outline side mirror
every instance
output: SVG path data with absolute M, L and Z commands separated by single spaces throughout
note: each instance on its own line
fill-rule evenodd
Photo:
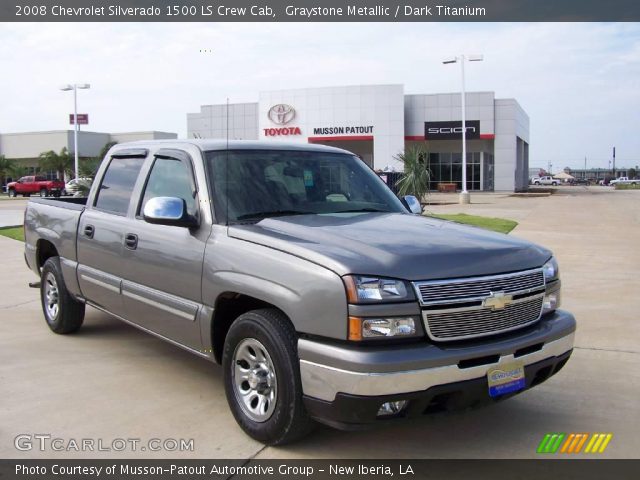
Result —
M 145 204 L 143 211 L 143 217 L 146 222 L 156 224 L 185 227 L 189 228 L 198 226 L 199 223 L 197 219 L 187 213 L 186 204 L 185 200 L 181 198 L 169 197 L 154 197 Z
M 422 207 L 419 201 L 415 196 L 411 195 L 407 195 L 402 198 L 402 202 L 405 206 L 409 212 L 413 214 L 422 215 Z

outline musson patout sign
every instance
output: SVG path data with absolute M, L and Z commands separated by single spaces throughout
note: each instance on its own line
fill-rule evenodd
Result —
M 296 110 L 291 105 L 283 104 L 277 104 L 268 109 L 267 116 L 270 121 L 279 126 L 264 128 L 263 130 L 265 137 L 284 136 L 303 135 L 299 126 L 285 126 L 296 118 Z M 373 134 L 373 125 L 357 126 L 350 126 L 317 127 L 313 128 L 313 135 L 336 135 Z

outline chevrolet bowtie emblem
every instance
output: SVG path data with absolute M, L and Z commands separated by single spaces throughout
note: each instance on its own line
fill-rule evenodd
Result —
M 491 310 L 500 310 L 504 309 L 507 305 L 511 304 L 513 300 L 513 296 L 506 294 L 503 292 L 491 292 L 490 296 L 483 300 L 483 307 L 491 308 Z

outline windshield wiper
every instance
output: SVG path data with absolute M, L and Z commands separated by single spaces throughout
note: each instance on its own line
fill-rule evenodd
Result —
M 291 210 L 276 210 L 272 211 L 257 212 L 248 214 L 241 215 L 236 218 L 240 221 L 247 220 L 262 219 L 270 217 L 276 217 L 283 216 L 296 215 L 313 214 L 314 212 L 307 211 Z

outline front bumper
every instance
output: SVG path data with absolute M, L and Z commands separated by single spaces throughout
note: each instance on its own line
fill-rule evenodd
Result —
M 404 414 L 427 411 L 434 402 L 448 409 L 490 401 L 486 377 L 487 369 L 517 360 L 525 365 L 526 389 L 540 383 L 559 371 L 570 356 L 574 341 L 575 318 L 567 312 L 559 310 L 530 327 L 509 334 L 477 341 L 443 345 L 424 343 L 385 347 L 332 345 L 304 339 L 299 340 L 298 351 L 305 404 L 310 414 L 318 420 L 343 428 L 376 421 L 378 409 L 382 403 L 399 400 L 411 400 Z

